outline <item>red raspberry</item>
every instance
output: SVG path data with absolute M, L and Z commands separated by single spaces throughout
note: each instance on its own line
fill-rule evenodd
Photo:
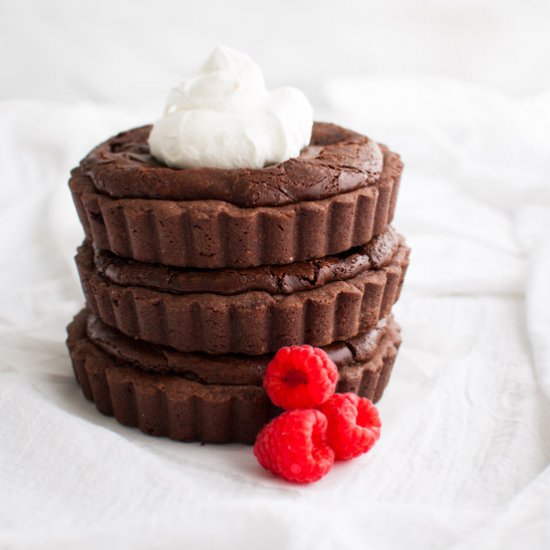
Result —
M 281 348 L 268 365 L 264 379 L 264 387 L 272 402 L 276 405 L 285 409 L 306 408 L 316 407 L 327 400 L 334 393 L 338 377 L 337 367 L 323 350 L 306 345 Z
M 319 410 L 326 415 L 328 422 L 328 428 L 327 435 L 329 444 L 334 451 L 337 460 L 347 460 L 369 451 L 376 442 L 380 435 L 381 423 L 377 409 L 370 400 L 360 397 L 353 393 L 334 394 L 327 402 L 320 406 Z
M 254 454 L 261 465 L 273 473 L 286 479 L 298 483 L 306 483 L 316 481 L 328 473 L 334 462 L 334 452 L 327 443 L 327 419 L 320 411 L 312 409 L 301 409 L 284 412 L 273 420 L 260 431 L 254 446 Z

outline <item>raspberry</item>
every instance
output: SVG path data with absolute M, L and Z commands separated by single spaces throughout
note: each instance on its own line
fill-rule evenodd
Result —
M 327 400 L 334 393 L 338 377 L 337 367 L 323 350 L 306 345 L 281 348 L 268 365 L 264 379 L 264 387 L 272 402 L 276 405 L 285 409 L 306 408 L 316 407 Z
M 284 412 L 273 420 L 262 429 L 257 438 L 254 448 L 254 453 L 257 459 L 262 466 L 273 473 L 286 479 L 298 483 L 306 483 L 316 481 L 328 473 L 334 462 L 334 452 L 327 443 L 327 420 L 324 414 L 314 409 L 301 409 Z
M 359 397 L 355 393 L 334 394 L 326 403 L 319 407 L 320 411 L 326 415 L 328 422 L 327 436 L 329 444 L 334 451 L 337 460 L 347 460 L 369 451 L 379 438 L 380 434 L 381 422 L 376 408 L 369 399 Z

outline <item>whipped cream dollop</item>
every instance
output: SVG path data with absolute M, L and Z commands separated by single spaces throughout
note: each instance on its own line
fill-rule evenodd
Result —
M 298 89 L 287 87 L 268 92 L 261 69 L 247 55 L 223 46 L 217 46 L 199 70 L 172 90 L 168 97 L 164 114 L 154 125 L 149 137 L 149 144 L 152 155 L 158 160 L 173 168 L 259 168 L 298 156 L 302 148 L 309 144 L 313 125 L 313 110 L 305 95 Z

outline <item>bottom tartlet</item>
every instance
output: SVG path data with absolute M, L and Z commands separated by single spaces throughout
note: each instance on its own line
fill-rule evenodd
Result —
M 87 310 L 82 310 L 68 327 L 68 345 L 76 378 L 86 398 L 95 402 L 97 409 L 104 414 L 113 416 L 123 425 L 136 427 L 148 434 L 184 441 L 198 441 L 208 443 L 253 443 L 259 431 L 278 411 L 271 403 L 260 382 L 270 356 L 253 357 L 236 355 L 210 356 L 203 354 L 190 354 L 132 339 L 105 325 Z M 388 382 L 401 340 L 398 325 L 390 318 L 368 333 L 324 348 L 336 364 L 339 371 L 338 392 L 352 391 L 375 402 L 379 400 Z

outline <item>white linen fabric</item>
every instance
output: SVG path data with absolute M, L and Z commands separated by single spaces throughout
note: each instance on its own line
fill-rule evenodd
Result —
M 378 78 L 339 79 L 326 84 L 324 117 L 365 132 L 403 154 L 405 168 L 395 226 L 406 235 L 413 250 L 411 267 L 396 315 L 403 328 L 404 341 L 389 388 L 380 405 L 383 426 L 382 439 L 370 454 L 351 462 L 337 464 L 326 478 L 310 486 L 297 486 L 277 480 L 258 466 L 249 447 L 185 444 L 146 436 L 98 413 L 83 397 L 74 380 L 64 343 L 65 327 L 84 302 L 71 259 L 82 235 L 66 184 L 69 170 L 93 145 L 119 130 L 154 119 L 151 113 L 128 113 L 95 105 L 10 102 L 0 104 L 0 352 L 0 548 L 226 548 L 499 549 L 550 548 L 550 94 L 514 100 L 489 90 L 446 80 Z

